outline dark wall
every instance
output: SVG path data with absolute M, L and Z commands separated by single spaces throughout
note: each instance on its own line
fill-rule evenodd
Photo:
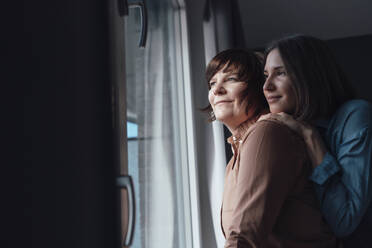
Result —
M 7 86 L 5 102 L 10 111 L 5 119 L 11 121 L 6 130 L 8 134 L 6 140 L 8 147 L 6 151 L 10 156 L 4 158 L 3 174 L 7 178 L 2 181 L 8 193 L 3 196 L 2 204 L 6 209 L 2 221 L 7 227 L 1 247 L 116 247 L 114 171 L 111 112 L 109 72 L 107 62 L 108 39 L 107 26 L 107 2 L 103 0 L 84 0 L 40 1 L 25 1 L 22 5 L 11 9 L 6 8 L 14 18 L 7 20 L 8 32 L 4 37 L 8 43 L 5 59 L 10 67 L 5 81 Z
M 363 36 L 359 36 L 340 39 L 329 40 L 328 43 L 335 55 L 339 63 L 346 73 L 356 90 L 358 97 L 368 100 L 372 103 L 372 79 L 369 72 L 371 71 L 372 61 L 372 35 L 365 35 Z

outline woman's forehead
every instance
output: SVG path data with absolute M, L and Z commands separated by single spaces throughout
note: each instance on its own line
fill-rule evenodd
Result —
M 222 72 L 221 71 L 226 74 L 237 74 L 239 71 L 239 66 L 234 63 L 230 61 L 228 61 L 228 62 L 224 64 L 218 72 Z
M 237 75 L 241 74 L 243 67 L 244 66 L 240 64 L 232 61 L 222 62 L 221 60 L 220 64 L 217 65 L 215 69 L 215 72 L 211 78 L 212 79 L 214 79 L 215 78 L 217 74 L 223 74 L 224 78 L 226 76 L 228 76 L 235 74 Z
M 223 68 L 217 71 L 212 78 L 216 77 L 218 73 L 219 74 L 222 74 L 222 76 L 228 76 L 236 74 L 238 74 L 238 70 L 235 68 L 233 68 L 229 67 L 231 68 L 226 67 L 228 68 Z

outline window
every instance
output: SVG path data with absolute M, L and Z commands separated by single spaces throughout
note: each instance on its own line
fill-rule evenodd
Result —
M 181 38 L 185 20 L 184 10 L 170 0 L 165 1 L 147 1 L 148 25 L 147 42 L 145 48 L 138 47 L 138 42 L 141 31 L 141 12 L 137 9 L 129 9 L 129 15 L 124 19 L 125 67 L 125 85 L 127 132 L 127 163 L 121 164 L 132 178 L 134 185 L 134 191 L 136 207 L 135 226 L 133 240 L 131 247 L 137 248 L 164 247 L 193 247 L 198 248 L 199 237 L 196 177 L 193 160 L 192 125 L 187 115 L 191 115 L 187 106 L 191 101 L 189 91 L 190 84 L 185 77 L 188 71 L 185 54 L 185 47 L 186 37 Z

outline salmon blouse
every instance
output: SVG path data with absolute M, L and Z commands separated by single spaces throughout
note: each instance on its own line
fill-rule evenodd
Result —
M 306 152 L 305 144 L 297 134 L 284 125 L 274 120 L 266 120 L 252 124 L 244 123 L 239 127 L 236 135 L 227 139 L 233 149 L 233 156 L 226 167 L 223 200 L 221 212 L 221 222 L 222 230 L 226 239 L 225 247 L 237 247 L 241 248 L 260 247 L 277 248 L 281 247 L 292 248 L 336 247 L 337 240 L 322 217 L 312 184 L 308 179 L 311 172 L 311 164 Z

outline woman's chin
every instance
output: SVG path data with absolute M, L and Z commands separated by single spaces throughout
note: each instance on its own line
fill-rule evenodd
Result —
M 225 124 L 225 122 L 223 118 L 222 119 L 220 118 L 216 118 L 217 121 L 222 123 Z
M 221 111 L 218 111 L 214 110 L 214 115 L 216 119 L 216 120 L 221 121 L 225 119 L 226 118 L 226 114 Z
M 283 110 L 279 108 L 275 107 L 270 107 L 270 112 L 274 114 L 276 114 L 282 112 L 283 112 Z

